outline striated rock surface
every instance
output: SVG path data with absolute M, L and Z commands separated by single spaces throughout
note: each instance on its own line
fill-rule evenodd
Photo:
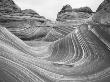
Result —
M 22 10 L 18 7 L 17 6 L 12 0 L 1 0 L 0 3 L 1 5 L 0 6 L 1 10 L 0 8 L 0 15 L 1 13 L 0 18 L 0 25 L 4 26 L 10 31 L 20 38 L 24 40 L 32 40 L 37 39 L 38 33 L 36 35 L 36 33 L 38 29 L 38 28 L 42 27 L 46 28 L 51 26 L 48 24 L 52 23 L 47 19 L 45 17 L 41 16 L 33 10 L 31 9 Z
M 97 10 L 95 11 L 97 12 L 102 9 L 108 4 L 110 3 L 110 0 L 104 0 L 99 6 Z
M 26 9 L 21 11 L 23 12 L 21 13 L 25 14 L 29 14 L 36 15 L 40 15 L 33 10 L 31 9 Z
M 64 37 L 64 34 L 63 34 L 59 32 L 55 29 L 51 29 L 48 33 L 42 40 L 47 42 L 51 42 L 55 41 Z
M 104 0 L 98 8 L 96 13 L 94 14 L 92 18 L 95 23 L 107 24 L 110 25 L 110 0 Z
M 102 14 L 100 15 L 96 13 L 102 12 L 104 7 L 101 9 L 99 8 L 97 12 L 90 18 L 80 18 L 76 17 L 76 18 L 71 20 L 65 19 L 67 21 L 63 22 L 59 21 L 53 22 L 41 16 L 32 10 L 31 9 L 21 10 L 21 12 L 14 13 L 8 14 L 7 12 L 7 15 L 2 13 L 0 17 L 0 82 L 110 82 L 110 33 L 109 29 L 110 25 L 101 21 L 96 22 L 93 17 L 97 17 L 105 15 L 106 16 L 104 13 L 100 13 Z M 63 14 L 67 12 L 71 13 L 75 13 L 79 14 L 79 12 L 82 13 L 86 13 L 90 14 L 93 12 L 88 8 L 86 7 L 78 9 L 73 9 L 68 5 L 63 8 L 61 13 Z M 106 6 L 107 9 L 110 6 Z
M 67 12 L 72 12 L 72 7 L 68 4 L 64 6 L 63 7 L 59 13 L 58 14 L 64 13 Z
M 82 8 L 74 9 L 73 10 L 73 11 L 78 12 L 82 12 L 89 13 L 93 13 L 93 11 L 88 7 L 80 7 Z
M 11 0 L 0 0 L 0 14 L 7 14 L 19 12 L 22 10 Z
M 24 42 L 11 33 L 5 28 L 4 27 L 0 27 L 0 76 L 0 81 L 3 82 L 3 81 L 7 82 L 11 81 L 12 82 L 16 82 L 16 81 L 20 82 L 24 81 L 25 82 L 71 82 L 102 82 L 104 81 L 109 82 L 110 80 L 110 54 L 109 56 L 110 50 L 107 48 L 110 47 L 110 42 L 108 34 L 101 29 L 99 25 L 81 25 L 81 26 L 77 28 L 69 34 L 61 39 L 57 40 L 57 41 L 45 43 L 46 42 L 36 42 L 37 45 L 32 46 L 33 44 L 31 43 L 25 44 Z M 29 44 L 31 44 L 31 46 L 29 46 Z
M 57 19 L 55 20 L 59 21 L 63 21 L 72 20 L 77 20 L 80 19 L 78 20 L 85 19 L 86 19 L 90 17 L 93 12 L 92 11 L 89 7 L 83 7 L 76 9 L 71 9 L 73 8 L 69 5 L 67 5 L 63 7 L 59 13 L 58 12 Z
M 31 39 L 31 38 L 36 36 L 37 29 L 41 28 L 39 27 L 45 27 L 43 28 L 50 27 L 48 24 L 49 21 L 48 20 L 44 18 L 39 16 L 37 17 L 31 17 L 31 15 L 29 16 L 23 16 L 25 15 L 21 16 L 15 16 L 17 15 L 13 16 L 8 15 L 6 16 L 7 15 L 2 15 L 0 18 L 0 23 L 1 25 L 6 27 L 6 28 L 17 36 L 22 39 L 24 38 L 27 39 Z

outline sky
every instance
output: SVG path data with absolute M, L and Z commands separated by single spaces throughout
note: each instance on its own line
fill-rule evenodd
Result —
M 93 11 L 97 11 L 96 10 L 98 7 L 103 1 L 104 0 L 14 0 L 14 1 L 22 10 L 27 9 L 32 9 L 36 11 L 36 12 L 42 16 L 43 16 L 48 19 L 53 20 L 55 20 L 59 11 L 61 10 L 64 5 L 68 4 L 72 6 L 72 8 L 77 8 L 86 6 L 90 7 Z

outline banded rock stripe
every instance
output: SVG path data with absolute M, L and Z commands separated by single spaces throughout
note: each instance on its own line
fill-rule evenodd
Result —
M 86 25 L 82 25 L 71 32 L 64 37 L 60 39 L 53 42 L 46 42 L 48 43 L 42 45 L 42 43 L 35 47 L 27 45 L 27 44 L 7 30 L 5 27 L 0 26 L 0 77 L 4 77 L 5 78 L 0 78 L 0 81 L 4 81 L 9 82 L 9 81 L 14 82 L 60 82 L 102 82 L 104 81 L 109 82 L 110 80 L 110 59 L 109 40 L 107 34 L 101 29 L 99 25 L 88 25 L 84 24 Z

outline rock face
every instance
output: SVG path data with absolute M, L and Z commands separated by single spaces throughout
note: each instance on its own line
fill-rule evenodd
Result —
M 39 15 L 39 14 L 34 11 L 35 10 L 30 9 L 26 9 L 21 12 L 24 14 L 28 14 Z
M 92 17 L 94 22 L 104 24 L 110 24 L 110 0 L 104 0 L 98 8 L 96 13 L 95 13 L 93 17 Z
M 34 40 L 36 36 L 36 40 L 38 35 L 36 35 L 37 29 L 40 27 L 46 27 L 50 26 L 46 23 L 50 23 L 50 21 L 44 17 L 42 16 L 41 16 L 33 10 L 31 9 L 22 10 L 18 7 L 17 6 L 12 0 L 0 0 L 0 15 L 1 13 L 0 18 L 0 23 L 3 27 L 4 26 L 13 33 L 20 38 L 26 40 Z
M 99 6 L 97 10 L 95 11 L 97 12 L 102 9 L 109 3 L 110 3 L 110 0 L 104 0 Z
M 84 7 L 76 9 L 71 9 L 73 8 L 69 5 L 67 5 L 63 7 L 59 13 L 58 12 L 57 19 L 55 20 L 60 21 L 73 20 L 75 20 L 78 19 L 76 20 L 81 19 L 86 19 L 90 17 L 92 13 L 92 10 L 88 7 Z
M 67 12 L 72 12 L 72 7 L 71 6 L 67 4 L 68 5 L 63 6 L 63 7 L 59 13 L 57 14 L 61 14 Z
M 87 7 L 85 7 L 77 9 L 73 9 L 68 5 L 62 8 L 61 12 L 58 12 L 61 14 L 61 18 L 60 16 L 61 21 L 51 22 L 51 21 L 41 16 L 32 10 L 30 9 L 22 10 L 19 12 L 8 14 L 1 13 L 3 14 L 0 17 L 0 82 L 110 82 L 110 33 L 108 28 L 110 28 L 110 27 L 109 23 L 104 23 L 104 19 L 108 21 L 109 17 L 108 18 L 105 16 L 109 16 L 109 2 L 108 5 L 99 8 L 95 14 L 88 19 L 88 13 L 89 15 L 93 12 Z M 69 21 L 70 19 L 67 15 L 73 16 L 74 17 L 70 20 L 78 20 L 76 21 Z M 88 22 L 84 22 L 84 18 L 86 21 L 91 19 L 92 20 Z M 66 13 L 65 18 L 63 18 L 65 13 Z M 63 20 L 65 20 L 65 22 L 60 22 Z M 85 15 L 87 17 L 82 17 Z
M 39 17 L 41 16 L 33 10 L 31 9 L 24 9 L 26 10 L 22 10 L 22 14 L 25 16 L 29 16 L 36 17 L 34 16 Z
M 25 43 L 10 32 L 4 27 L 0 27 L 0 81 L 3 82 L 52 82 L 105 82 L 110 82 L 110 50 L 107 48 L 110 47 L 110 42 L 109 37 L 100 27 L 100 25 L 81 25 L 81 26 L 77 28 L 73 31 L 61 39 L 51 42 L 41 42 L 41 43 L 36 41 L 36 43 L 33 48 L 33 44 L 31 42 L 31 46 L 30 46 L 26 44 Z M 50 40 L 48 36 L 46 40 Z M 101 35 L 100 36 L 100 37 L 97 36 Z M 51 37 L 53 40 L 52 36 Z
M 94 12 L 88 7 L 80 7 L 82 8 L 74 9 L 72 10 L 75 12 L 81 12 L 90 13 L 90 14 Z
M 0 13 L 7 14 L 19 12 L 22 10 L 11 0 L 0 0 Z

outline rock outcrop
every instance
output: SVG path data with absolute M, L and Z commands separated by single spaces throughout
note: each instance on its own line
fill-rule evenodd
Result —
M 90 13 L 90 14 L 94 12 L 88 7 L 80 7 L 82 8 L 73 9 L 74 12 L 81 12 Z
M 60 14 L 67 12 L 72 12 L 72 7 L 68 4 L 64 6 L 63 7 L 60 12 L 57 13 Z
M 95 23 L 108 24 L 110 25 L 110 0 L 104 0 L 98 8 L 96 13 L 94 14 L 92 18 Z
M 25 14 L 29 14 L 36 15 L 40 15 L 33 10 L 31 9 L 26 9 L 21 11 L 23 12 L 21 13 Z
M 63 34 L 59 32 L 56 31 L 58 30 L 52 29 L 48 32 L 48 33 L 42 40 L 47 42 L 51 42 L 55 41 L 64 37 L 64 34 Z
M 96 11 L 97 12 L 102 9 L 109 3 L 110 3 L 110 0 L 104 0 L 99 6 Z
M 110 33 L 108 28 L 110 27 L 109 23 L 105 23 L 105 19 L 107 22 L 110 18 L 105 16 L 109 16 L 109 3 L 106 3 L 108 4 L 104 6 L 99 8 L 96 13 L 95 13 L 91 17 L 92 11 L 87 7 L 85 7 L 77 9 L 73 9 L 68 5 L 63 8 L 62 8 L 61 12 L 59 12 L 61 15 L 59 21 L 53 22 L 41 16 L 34 11 L 30 9 L 22 10 L 19 12 L 8 14 L 1 13 L 3 14 L 0 17 L 0 82 L 110 82 Z M 84 21 L 85 18 L 85 21 L 90 20 L 88 23 Z M 68 18 L 67 14 L 71 16 Z M 67 15 L 64 17 L 65 12 Z M 66 22 L 61 22 L 62 20 Z M 88 19 L 89 16 L 91 16 L 90 18 Z
M 102 29 L 101 30 L 99 25 L 81 25 L 81 26 L 77 28 L 73 31 L 61 39 L 57 40 L 53 42 L 49 42 L 45 44 L 37 42 L 36 43 L 33 48 L 33 46 L 32 42 L 30 47 L 28 42 L 28 45 L 14 35 L 10 32 L 4 27 L 0 27 L 0 81 L 3 82 L 17 82 L 15 81 L 22 82 L 49 82 L 98 82 L 102 82 L 107 81 L 105 82 L 110 82 L 110 51 L 108 47 L 110 47 L 110 42 L 109 37 Z M 100 37 L 97 36 L 101 35 L 100 36 Z
M 0 14 L 6 14 L 17 13 L 21 11 L 21 9 L 11 0 L 0 0 Z
M 89 18 L 92 14 L 93 13 L 91 9 L 88 7 L 83 7 L 75 9 L 71 9 L 73 8 L 69 5 L 67 5 L 63 7 L 59 13 L 58 12 L 57 19 L 55 20 L 60 21 L 72 20 L 85 19 Z
M 0 9 L 1 7 L 0 11 L 0 15 L 1 13 L 0 18 L 0 25 L 4 26 L 10 31 L 20 38 L 24 40 L 34 40 L 35 38 L 36 37 L 37 40 L 37 37 L 36 36 L 39 36 L 37 35 L 36 34 L 38 28 L 41 27 L 45 27 L 43 28 L 47 27 L 51 27 L 48 25 L 50 22 L 50 21 L 44 17 L 42 16 L 41 16 L 33 10 L 31 9 L 22 10 L 11 0 L 0 0 L 0 5 L 1 3 Z

